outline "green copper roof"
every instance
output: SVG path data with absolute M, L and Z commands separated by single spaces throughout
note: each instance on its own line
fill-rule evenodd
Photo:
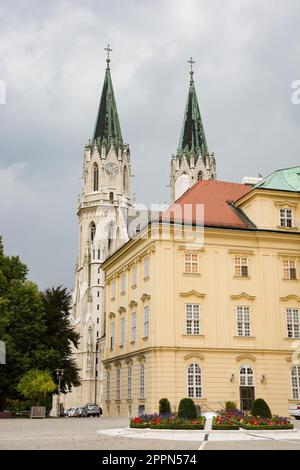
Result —
M 200 112 L 195 88 L 193 79 L 190 79 L 189 91 L 185 110 L 183 124 L 178 149 L 178 154 L 182 155 L 185 150 L 188 159 L 189 157 L 189 153 L 193 148 L 197 160 L 200 150 L 203 159 L 208 152 L 208 149 L 206 141 L 205 134 Z
M 268 189 L 273 189 L 300 192 L 300 165 L 295 167 L 275 171 L 272 174 L 268 176 L 262 181 L 255 186 L 255 188 Z
M 102 93 L 100 103 L 93 139 L 100 139 L 101 143 L 104 142 L 109 145 L 112 143 L 118 145 L 123 143 L 121 129 L 118 114 L 114 93 L 113 88 L 109 66 L 108 66 L 106 70 Z

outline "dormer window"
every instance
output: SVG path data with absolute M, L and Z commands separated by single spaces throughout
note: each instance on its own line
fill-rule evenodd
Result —
M 282 227 L 291 228 L 293 225 L 293 213 L 292 209 L 284 208 L 282 209 L 280 209 L 280 226 Z

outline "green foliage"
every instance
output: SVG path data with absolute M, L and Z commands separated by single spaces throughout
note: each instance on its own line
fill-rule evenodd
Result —
M 171 413 L 171 406 L 169 400 L 166 398 L 161 398 L 159 402 L 159 414 L 170 413 Z
M 36 369 L 31 369 L 23 376 L 19 383 L 17 387 L 18 391 L 27 399 L 34 400 L 39 407 L 41 399 L 46 397 L 47 394 L 53 393 L 56 388 L 56 385 L 53 380 L 49 371 L 43 371 Z
M 271 418 L 272 416 L 271 411 L 268 405 L 264 399 L 259 398 L 254 401 L 251 411 L 252 416 L 266 418 Z
M 185 398 L 180 401 L 180 402 L 178 410 L 178 417 L 188 419 L 196 419 L 197 417 L 197 410 L 194 401 L 190 398 Z
M 236 403 L 231 401 L 227 401 L 225 404 L 225 410 L 228 411 L 232 411 L 237 409 L 236 407 Z

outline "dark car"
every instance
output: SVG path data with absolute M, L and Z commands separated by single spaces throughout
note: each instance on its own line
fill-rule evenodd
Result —
M 86 406 L 87 415 L 88 417 L 90 416 L 94 417 L 94 416 L 98 417 L 102 414 L 102 410 L 101 409 L 98 405 L 94 404 L 89 404 L 87 405 Z

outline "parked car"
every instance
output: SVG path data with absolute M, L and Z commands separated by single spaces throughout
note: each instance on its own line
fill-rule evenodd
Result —
M 75 416 L 78 417 L 86 417 L 88 416 L 87 412 L 87 408 L 86 406 L 82 406 L 77 408 L 76 409 Z
M 94 404 L 88 404 L 87 406 L 86 404 L 87 416 L 91 416 L 93 417 L 95 416 L 100 417 L 101 413 L 102 415 L 102 411 L 101 409 L 98 405 Z
M 70 410 L 70 408 L 65 408 L 64 411 L 64 416 L 67 417 L 68 417 L 68 414 Z
M 292 416 L 296 418 L 294 419 L 300 420 L 300 403 L 296 403 L 298 404 L 290 404 L 289 408 L 289 412 L 290 416 Z
M 71 407 L 68 413 L 68 417 L 75 417 L 76 415 L 77 408 L 76 407 L 72 407 L 72 409 Z

